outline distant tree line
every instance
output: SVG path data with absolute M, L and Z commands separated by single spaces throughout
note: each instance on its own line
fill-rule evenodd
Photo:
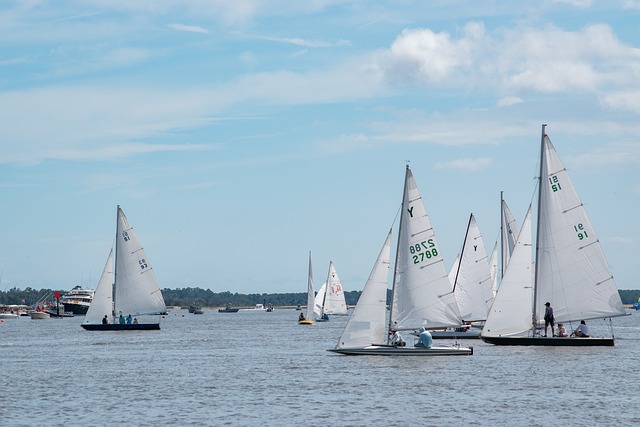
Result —
M 192 287 L 171 289 L 166 288 L 161 291 L 167 306 L 188 306 L 192 304 L 208 307 L 224 306 L 229 303 L 235 306 L 246 307 L 252 307 L 258 304 L 278 306 L 305 306 L 307 302 L 307 293 L 266 293 L 244 294 L 227 292 L 215 292 L 211 290 Z M 28 287 L 23 290 L 15 288 L 0 293 L 0 304 L 10 305 L 14 304 L 35 305 L 44 301 L 53 301 L 56 290 L 62 295 L 69 291 L 57 289 L 46 289 L 38 290 Z M 347 305 L 355 305 L 362 291 L 345 291 L 345 297 Z
M 165 302 L 169 306 L 187 306 L 193 304 L 209 307 L 224 306 L 229 303 L 235 306 L 246 307 L 252 307 L 258 304 L 278 306 L 305 306 L 307 302 L 307 293 L 266 293 L 244 294 L 227 292 L 217 292 L 207 289 L 189 287 L 185 288 L 170 289 L 166 288 L 162 290 Z M 44 301 L 53 301 L 56 290 L 62 295 L 68 291 L 59 289 L 55 290 L 47 289 L 38 290 L 28 287 L 23 290 L 15 288 L 0 292 L 0 304 L 10 305 L 15 304 L 35 305 Z M 640 295 L 640 289 L 619 291 L 623 304 L 636 304 Z M 345 297 L 347 305 L 355 305 L 362 291 L 345 291 Z M 391 301 L 391 290 L 387 291 L 387 301 Z

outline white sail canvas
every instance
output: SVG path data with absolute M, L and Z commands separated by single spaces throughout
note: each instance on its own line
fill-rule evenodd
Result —
M 113 249 L 111 249 L 94 294 L 93 299 L 84 319 L 83 323 L 88 324 L 100 324 L 106 314 L 109 322 L 112 322 L 113 306 L 113 286 L 114 278 L 113 269 L 114 265 L 113 260 Z
M 311 252 L 309 252 L 308 280 L 308 291 L 307 300 L 306 315 L 306 319 L 312 320 L 314 312 L 315 298 L 313 282 L 312 264 L 311 257 Z
M 314 310 L 313 312 L 316 318 L 317 319 L 321 318 L 324 313 L 323 308 L 324 310 L 324 301 L 326 293 L 326 282 L 324 282 L 315 297 L 314 302 Z
M 332 261 L 330 263 L 324 303 L 324 313 L 330 315 L 347 315 L 347 307 L 341 282 Z
M 388 282 L 388 275 L 390 264 L 391 230 L 390 230 L 351 316 L 339 340 L 336 348 L 368 346 L 375 343 L 379 344 L 385 342 L 387 334 L 386 313 L 386 302 Z
M 533 276 L 532 265 L 532 246 L 531 207 L 529 207 L 510 260 L 510 264 L 502 280 L 499 292 L 497 293 L 482 331 L 482 336 L 512 336 L 529 332 L 532 328 L 532 319 L 533 291 L 532 280 Z
M 470 218 L 458 269 L 454 279 L 455 287 L 454 292 L 461 317 L 465 322 L 482 321 L 486 319 L 489 310 L 493 301 L 491 275 L 486 251 L 480 230 L 473 213 Z
M 159 314 L 166 312 L 166 306 L 151 265 L 145 252 L 122 210 L 118 207 L 118 214 L 116 244 L 115 294 L 115 314 L 138 316 L 144 315 Z
M 624 315 L 625 313 L 616 284 L 607 264 L 602 248 L 581 201 L 566 170 L 548 136 L 543 135 L 542 154 L 538 237 L 536 290 L 537 294 L 535 312 L 538 320 L 543 318 L 545 302 L 550 302 L 557 322 L 565 322 Z
M 440 249 L 420 194 L 410 169 L 407 166 L 404 191 L 394 278 L 394 297 L 392 305 L 390 327 L 397 330 L 427 328 L 443 328 L 460 325 L 462 321 L 458 309 Z

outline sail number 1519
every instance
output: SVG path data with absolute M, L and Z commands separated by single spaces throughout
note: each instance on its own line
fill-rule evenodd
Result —
M 438 255 L 438 251 L 432 238 L 409 246 L 409 250 L 412 255 L 414 264 L 417 264 L 426 259 L 429 259 Z

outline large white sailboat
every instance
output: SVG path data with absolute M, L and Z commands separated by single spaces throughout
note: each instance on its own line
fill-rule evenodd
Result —
M 115 257 L 112 250 L 109 255 L 89 309 L 81 326 L 87 330 L 145 330 L 160 329 L 159 325 L 162 314 L 166 313 L 166 306 L 155 276 L 144 250 L 121 208 L 117 207 L 117 215 Z M 134 319 L 130 323 L 124 319 L 130 317 Z
M 625 313 L 615 282 L 607 264 L 602 248 L 579 197 L 567 172 L 547 134 L 543 124 L 542 129 L 537 213 L 535 263 L 531 263 L 531 207 L 527 214 L 497 294 L 480 337 L 486 342 L 498 345 L 577 346 L 614 346 L 614 337 L 597 337 L 581 338 L 540 336 L 539 329 L 544 313 L 544 304 L 549 301 L 553 308 L 556 323 L 563 323 L 572 329 L 582 320 L 600 319 L 621 316 Z
M 473 349 L 459 346 L 434 346 L 430 347 L 394 346 L 389 341 L 391 331 L 409 331 L 414 334 L 419 328 L 440 329 L 461 324 L 461 319 L 435 236 L 411 171 L 407 165 L 399 228 L 392 293 L 393 297 L 387 328 L 382 327 L 381 320 L 386 314 L 386 294 L 387 272 L 390 261 L 390 233 L 387 237 L 359 300 L 336 347 L 330 351 L 347 355 L 392 355 L 415 356 L 455 355 L 473 355 Z

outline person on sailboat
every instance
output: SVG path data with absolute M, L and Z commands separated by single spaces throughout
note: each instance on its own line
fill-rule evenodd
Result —
M 587 326 L 585 321 L 581 320 L 580 324 L 576 330 L 572 333 L 572 336 L 589 338 L 590 334 L 589 327 Z
M 132 324 L 133 319 L 131 315 L 132 314 L 129 314 L 126 319 L 126 323 L 128 324 Z
M 420 347 L 431 348 L 432 346 L 433 340 L 432 336 L 429 331 L 428 331 L 423 327 L 421 327 L 420 330 L 419 339 L 417 343 L 416 342 L 415 347 Z
M 554 327 L 554 320 L 555 322 L 552 306 L 551 308 L 550 302 L 546 302 L 545 305 L 545 311 L 544 318 L 545 324 L 544 331 L 544 337 L 547 337 L 547 329 L 550 323 L 551 327 L 552 336 L 555 336 Z
M 107 315 L 105 315 L 102 320 L 102 324 L 107 324 L 109 323 Z
M 124 325 L 125 323 L 125 319 L 121 312 L 120 314 L 119 317 L 119 324 L 120 324 Z
M 300 313 L 299 317 L 299 321 L 304 321 L 305 319 L 305 317 L 303 313 Z
M 406 344 L 399 332 L 396 330 L 391 330 L 390 333 L 391 335 L 389 339 L 389 344 L 393 346 L 400 347 L 404 347 Z
M 568 335 L 564 326 L 562 323 L 558 323 L 557 327 L 557 331 L 556 336 L 559 337 L 568 337 Z

